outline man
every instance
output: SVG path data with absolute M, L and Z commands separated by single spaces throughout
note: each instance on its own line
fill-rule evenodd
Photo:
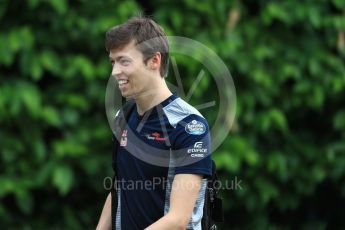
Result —
M 165 80 L 168 70 L 169 47 L 166 36 L 162 28 L 152 20 L 144 17 L 133 17 L 125 23 L 110 29 L 106 34 L 106 46 L 112 66 L 112 77 L 116 78 L 122 97 L 135 99 L 135 106 L 129 117 L 121 138 L 117 154 L 117 180 L 122 182 L 118 191 L 118 203 L 115 218 L 111 218 L 111 193 L 107 198 L 98 224 L 97 229 L 111 229 L 112 225 L 119 229 L 201 229 L 201 222 L 206 184 L 206 177 L 211 176 L 210 136 L 207 122 L 197 110 L 177 96 L 171 93 L 166 84 Z M 154 186 L 148 187 L 139 186 L 129 187 L 130 182 L 146 182 L 156 180 Z

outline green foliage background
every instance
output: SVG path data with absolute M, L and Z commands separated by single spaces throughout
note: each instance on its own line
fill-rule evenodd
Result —
M 219 55 L 231 71 L 237 91 L 237 110 L 236 119 L 230 134 L 214 155 L 221 178 L 225 182 L 236 177 L 241 180 L 243 189 L 233 190 L 222 190 L 226 221 L 221 227 L 225 229 L 344 229 L 345 182 L 345 2 L 341 0 L 306 0 L 262 1 L 239 0 L 199 1 L 195 0 L 175 1 L 138 1 L 34 0 L 21 1 L 0 0 L 0 225 L 2 229 L 93 229 L 96 225 L 107 194 L 103 187 L 103 178 L 112 175 L 110 162 L 111 134 L 105 114 L 104 104 L 105 88 L 111 71 L 104 45 L 104 34 L 107 29 L 126 20 L 140 11 L 153 16 L 165 29 L 169 35 L 189 37 L 205 44 Z M 181 59 L 179 63 L 181 74 L 186 88 L 192 84 L 199 65 Z M 196 103 L 217 95 L 209 79 L 204 78 L 194 99 Z M 218 110 L 211 110 L 204 114 L 212 120 Z

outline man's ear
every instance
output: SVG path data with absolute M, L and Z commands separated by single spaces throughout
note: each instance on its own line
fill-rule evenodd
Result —
M 161 60 L 161 56 L 160 52 L 156 52 L 148 61 L 148 65 L 150 69 L 155 70 L 160 68 Z

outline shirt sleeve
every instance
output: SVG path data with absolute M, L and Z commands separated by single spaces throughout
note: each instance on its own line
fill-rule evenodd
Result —
M 187 173 L 196 174 L 200 174 L 204 176 L 204 177 L 208 177 L 212 175 L 211 145 L 209 129 L 207 121 L 204 118 L 197 115 L 189 115 L 189 116 L 180 121 L 177 125 L 174 134 L 174 141 L 172 151 L 172 155 L 174 159 L 175 167 L 175 174 Z

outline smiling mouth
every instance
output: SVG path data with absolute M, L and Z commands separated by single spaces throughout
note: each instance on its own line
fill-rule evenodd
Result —
M 118 82 L 119 86 L 122 86 L 128 83 L 130 81 L 126 80 L 119 80 Z

